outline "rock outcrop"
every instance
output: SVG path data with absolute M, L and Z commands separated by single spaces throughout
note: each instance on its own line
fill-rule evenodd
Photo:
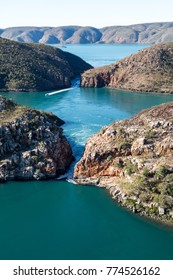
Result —
M 64 52 L 57 48 L 39 44 L 20 43 L 0 38 L 0 91 L 40 91 L 53 90 L 63 88 L 68 88 L 71 84 L 71 80 L 80 75 L 84 71 L 93 67 L 78 57 L 68 52 Z
M 117 199 L 121 204 L 126 206 L 135 212 L 165 221 L 173 222 L 173 145 L 172 141 L 173 137 L 173 102 L 160 105 L 144 110 L 137 115 L 129 119 L 118 121 L 108 126 L 102 128 L 100 132 L 87 141 L 84 153 L 82 159 L 75 165 L 74 178 L 77 183 L 84 184 L 89 184 L 107 188 L 114 199 Z
M 126 26 L 111 26 L 105 27 L 100 29 L 88 26 L 87 27 L 77 26 L 71 26 L 49 27 L 13 27 L 0 30 L 0 35 L 1 37 L 21 42 L 30 42 L 52 44 L 63 43 L 67 44 L 92 43 L 105 43 L 109 44 L 116 43 L 116 44 L 127 43 L 134 44 L 132 43 L 145 44 L 152 44 L 164 42 L 168 42 L 173 41 L 173 22 L 161 22 L 159 23 L 150 23 L 138 24 Z
M 65 172 L 73 159 L 71 147 L 64 135 L 62 129 L 60 127 L 64 122 L 53 114 L 40 111 L 18 105 L 7 99 L 0 96 L 0 181 L 13 180 L 33 180 L 31 179 L 41 180 L 53 178 Z
M 165 43 L 163 44 L 159 44 L 142 50 L 137 53 L 123 59 L 109 66 L 102 67 L 86 71 L 81 78 L 81 87 L 107 87 L 126 90 L 144 92 L 173 93 L 173 43 Z

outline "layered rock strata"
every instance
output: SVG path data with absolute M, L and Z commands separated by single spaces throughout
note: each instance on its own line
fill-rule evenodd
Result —
M 71 147 L 64 135 L 62 129 L 60 127 L 64 122 L 53 114 L 40 111 L 17 105 L 11 101 L 3 97 L 0 97 L 0 181 L 13 180 L 30 180 L 34 179 L 39 180 L 54 178 L 66 171 L 73 159 Z
M 173 137 L 173 102 L 171 102 L 144 110 L 137 115 L 129 119 L 118 121 L 108 126 L 102 128 L 101 131 L 92 137 L 87 141 L 82 159 L 75 165 L 74 177 L 75 181 L 80 184 L 91 185 L 95 185 L 101 187 L 106 187 L 109 191 L 112 197 L 135 212 L 165 221 L 173 223 L 173 145 L 172 141 Z

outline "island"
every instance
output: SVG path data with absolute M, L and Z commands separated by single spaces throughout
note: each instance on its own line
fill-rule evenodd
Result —
M 112 197 L 122 205 L 141 215 L 144 215 L 164 222 L 173 224 L 173 141 L 172 143 L 173 135 L 173 102 L 169 102 L 164 104 L 146 109 L 129 119 L 114 122 L 114 123 L 104 127 L 96 134 L 87 141 L 83 156 L 80 161 L 76 164 L 74 172 L 74 180 L 80 184 L 104 187 L 108 189 Z
M 62 174 L 64 174 L 69 166 L 73 159 L 72 151 L 69 143 L 64 135 L 61 126 L 64 122 L 56 116 L 51 113 L 47 113 L 16 104 L 12 101 L 1 96 L 0 97 L 0 182 L 4 182 L 8 180 L 43 180 L 55 178 Z

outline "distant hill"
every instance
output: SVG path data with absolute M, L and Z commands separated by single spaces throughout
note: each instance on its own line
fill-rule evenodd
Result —
M 21 42 L 31 42 L 51 44 L 57 44 L 62 43 L 69 44 L 75 44 L 82 43 L 80 44 L 93 43 L 129 43 L 148 44 L 152 44 L 164 42 L 168 42 L 173 41 L 173 22 L 161 22 L 159 23 L 148 23 L 125 26 L 113 26 L 105 27 L 100 29 L 92 27 L 71 26 L 49 27 L 15 27 L 4 29 L 0 29 L 0 35 L 1 37 Z
M 80 75 L 83 71 L 88 69 L 92 67 L 79 57 L 59 49 L 41 44 L 21 43 L 1 38 L 0 39 L 0 91 L 37 91 L 52 90 L 56 89 L 69 87 L 71 85 L 71 81 L 75 76 Z M 33 31 L 33 36 L 39 36 L 40 31 L 36 32 Z M 17 35 L 17 29 L 16 32 Z
M 173 94 L 173 42 L 168 43 L 163 43 L 152 46 L 142 50 L 135 54 L 130 55 L 130 56 L 108 66 L 101 67 L 89 70 L 83 73 L 81 79 L 81 85 L 84 87 L 107 87 L 135 91 L 148 92 L 169 93 Z

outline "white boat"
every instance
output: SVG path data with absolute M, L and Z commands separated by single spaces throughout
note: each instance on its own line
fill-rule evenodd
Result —
M 66 181 L 73 184 L 78 184 L 72 179 L 66 179 Z
M 59 93 L 67 91 L 72 90 L 75 88 L 73 87 L 69 88 L 63 89 L 60 90 L 48 93 L 45 94 L 45 96 L 49 96 Z

